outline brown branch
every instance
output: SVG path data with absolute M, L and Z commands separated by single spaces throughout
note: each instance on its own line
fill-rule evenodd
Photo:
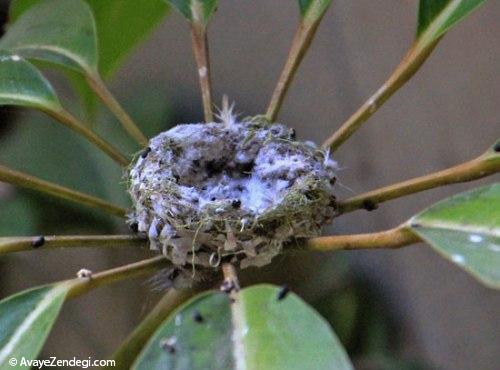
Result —
M 306 250 L 315 251 L 351 250 L 364 249 L 398 248 L 419 242 L 419 237 L 413 233 L 403 225 L 392 229 L 380 232 L 360 234 L 327 236 L 312 238 L 307 240 L 304 247 Z
M 435 48 L 440 39 L 427 44 L 424 42 L 416 42 L 393 72 L 389 78 L 361 107 L 336 131 L 322 144 L 324 148 L 330 147 L 333 151 L 337 149 L 366 121 L 400 88 L 416 73 Z
M 110 157 L 122 166 L 127 166 L 131 162 L 127 158 L 108 142 L 96 134 L 76 118 L 67 111 L 63 109 L 55 111 L 43 111 L 60 122 L 83 136 L 99 148 Z
M 0 181 L 6 182 L 17 186 L 29 189 L 34 190 L 90 207 L 99 209 L 114 215 L 122 217 L 125 217 L 127 211 L 123 208 L 119 207 L 108 202 L 93 196 L 67 188 L 38 178 L 18 171 L 13 170 L 7 167 L 0 165 Z
M 341 214 L 353 211 L 362 208 L 369 210 L 376 208 L 380 203 L 437 187 L 457 183 L 471 181 L 485 177 L 500 171 L 500 156 L 493 148 L 477 158 L 450 168 L 435 173 L 412 179 L 367 192 L 337 203 L 337 213 Z
M 198 70 L 198 73 L 202 96 L 204 111 L 204 118 L 206 122 L 213 122 L 212 101 L 211 78 L 209 52 L 207 34 L 205 25 L 192 21 L 191 26 L 192 46 Z
M 93 289 L 116 282 L 126 279 L 145 275 L 163 268 L 167 267 L 169 264 L 168 260 L 162 255 L 156 257 L 144 260 L 94 274 L 88 277 L 84 277 L 68 280 L 64 283 L 70 284 L 70 290 L 68 291 L 67 298 L 74 298 L 84 294 Z
M 0 237 L 0 255 L 8 253 L 38 249 L 67 248 L 80 248 L 78 247 L 93 248 L 136 247 L 145 246 L 147 242 L 143 239 L 133 235 L 94 235 L 86 236 L 63 235 L 59 236 L 54 236 L 18 237 Z
M 288 57 L 277 83 L 266 112 L 266 117 L 269 122 L 274 122 L 283 103 L 286 94 L 289 88 L 299 66 L 311 44 L 322 17 L 313 22 L 307 22 L 301 21 L 294 37 L 291 48 L 289 52 Z

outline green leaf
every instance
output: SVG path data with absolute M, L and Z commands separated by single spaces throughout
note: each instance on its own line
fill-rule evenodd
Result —
M 417 38 L 424 37 L 430 42 L 436 40 L 480 5 L 486 1 L 484 0 L 420 0 L 419 8 L 417 34 Z
M 321 18 L 331 4 L 333 0 L 298 0 L 301 17 L 305 20 L 315 21 Z
M 165 0 L 173 6 L 189 21 L 193 23 L 197 23 L 206 26 L 217 7 L 218 0 Z
M 58 110 L 60 107 L 60 103 L 51 85 L 33 65 L 16 54 L 11 54 L 5 51 L 0 50 L 0 105 L 14 105 L 40 109 L 45 110 Z
M 87 4 L 92 8 L 96 25 L 98 44 L 98 61 L 100 74 L 105 78 L 109 78 L 118 69 L 125 58 L 132 50 L 152 32 L 168 12 L 168 7 L 164 0 L 150 0 L 146 1 L 128 0 L 86 0 Z M 83 76 L 78 73 L 67 71 L 66 75 L 68 76 L 89 116 L 96 116 L 96 96 L 89 88 Z M 13 0 L 10 7 L 9 16 L 11 22 L 15 22 L 22 14 L 35 5 L 39 4 L 42 0 Z
M 500 184 L 496 183 L 454 196 L 438 203 L 411 219 L 409 225 L 416 234 L 427 242 L 438 252 L 470 273 L 480 281 L 490 287 L 500 289 Z
M 93 16 L 90 7 L 83 0 L 46 0 L 38 2 L 27 9 L 9 28 L 6 34 L 0 42 L 0 47 L 20 54 L 28 58 L 38 59 L 54 63 L 73 69 L 90 73 L 96 73 L 98 62 L 96 29 Z
M 174 369 L 215 369 L 219 370 L 241 368 L 250 370 L 267 369 L 283 370 L 304 369 L 323 369 L 330 368 L 338 370 L 353 369 L 338 340 L 324 319 L 294 294 L 290 293 L 282 300 L 276 299 L 280 288 L 267 285 L 258 285 L 241 290 L 236 303 L 231 304 L 227 295 L 217 292 L 210 292 L 198 296 L 187 303 L 162 324 L 143 350 L 132 368 L 137 370 Z
M 39 287 L 19 293 L 0 301 L 0 343 L 0 369 L 18 368 L 29 369 L 29 366 L 10 366 L 9 359 L 14 358 L 21 362 L 22 356 L 28 360 L 36 359 L 59 313 L 69 287 L 67 284 L 59 284 Z

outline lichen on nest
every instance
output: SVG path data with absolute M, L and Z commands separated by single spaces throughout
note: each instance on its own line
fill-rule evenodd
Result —
M 181 124 L 151 139 L 149 146 L 132 165 L 129 174 L 129 189 L 133 202 L 133 208 L 128 221 L 135 226 L 139 233 L 149 238 L 151 249 L 160 250 L 184 275 L 196 271 L 195 275 L 202 278 L 204 271 L 210 272 L 217 268 L 221 261 L 230 261 L 243 267 L 266 265 L 286 244 L 298 239 L 319 235 L 321 226 L 331 220 L 334 212 L 335 198 L 333 193 L 336 165 L 327 152 L 319 149 L 313 142 L 296 141 L 294 131 L 281 124 L 270 124 L 262 121 L 249 119 L 238 122 L 229 110 L 223 117 L 223 122 Z

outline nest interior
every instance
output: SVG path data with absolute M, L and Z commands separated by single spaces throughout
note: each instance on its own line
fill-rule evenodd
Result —
M 129 190 L 134 204 L 129 221 L 137 227 L 138 232 L 149 238 L 152 249 L 160 250 L 173 264 L 181 269 L 196 266 L 198 270 L 217 268 L 222 259 L 239 264 L 242 268 L 253 265 L 260 266 L 267 264 L 286 244 L 298 239 L 318 235 L 322 225 L 331 220 L 335 205 L 334 188 L 336 164 L 325 151 L 321 150 L 313 143 L 295 140 L 295 131 L 281 124 L 271 124 L 249 120 L 238 122 L 231 116 L 224 122 L 214 123 L 181 124 L 151 139 L 149 146 L 132 165 L 129 174 Z

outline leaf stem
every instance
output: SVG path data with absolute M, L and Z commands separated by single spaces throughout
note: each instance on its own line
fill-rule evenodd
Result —
M 74 298 L 84 294 L 93 289 L 116 282 L 126 279 L 141 276 L 158 270 L 167 266 L 168 265 L 168 261 L 163 255 L 159 256 L 133 263 L 108 270 L 99 273 L 93 274 L 89 277 L 72 279 L 65 282 L 71 286 L 68 292 L 67 298 Z
M 277 83 L 266 112 L 266 119 L 270 122 L 274 122 L 276 119 L 290 85 L 301 62 L 310 46 L 317 29 L 324 14 L 314 20 L 306 19 L 307 20 L 301 19 L 293 40 L 287 59 Z
M 375 209 L 377 205 L 383 202 L 419 192 L 446 185 L 463 182 L 471 181 L 485 177 L 500 171 L 500 156 L 493 148 L 482 155 L 472 160 L 438 172 L 408 180 L 367 192 L 337 203 L 337 213 L 341 214 L 353 211 L 362 208 L 369 210 Z
M 360 234 L 325 236 L 308 239 L 305 244 L 305 249 L 313 251 L 353 250 L 364 249 L 398 248 L 419 242 L 419 237 L 410 231 L 404 224 L 395 228 L 380 232 Z
M 333 151 L 337 149 L 352 135 L 400 88 L 416 73 L 435 48 L 441 38 L 428 43 L 418 40 L 412 46 L 403 59 L 385 83 L 336 131 L 322 144 L 324 148 L 330 147 Z
M 96 134 L 70 113 L 63 109 L 58 110 L 49 110 L 43 111 L 71 129 L 82 135 L 99 148 L 119 164 L 124 167 L 129 164 L 129 160 L 113 146 L 105 140 Z
M 212 102 L 211 79 L 209 53 L 207 33 L 205 25 L 192 21 L 191 26 L 192 46 L 198 70 L 198 73 L 202 96 L 204 111 L 204 118 L 206 122 L 213 122 Z
M 32 250 L 40 248 L 42 249 L 63 248 L 78 248 L 82 247 L 97 248 L 132 247 L 138 247 L 146 245 L 146 240 L 133 235 L 91 235 L 87 236 L 77 235 L 62 235 L 60 236 L 46 236 L 41 239 L 41 237 L 0 237 L 0 255 L 9 253 Z
M 142 146 L 144 147 L 148 145 L 148 140 L 135 123 L 115 98 L 109 90 L 98 74 L 86 74 L 86 78 L 91 88 L 112 113 L 115 115 L 122 125 L 126 132 Z
M 116 370 L 125 369 L 130 369 L 133 363 L 143 348 L 146 343 L 156 330 L 172 313 L 175 309 L 185 302 L 195 294 L 197 290 L 180 290 L 170 289 L 161 299 L 145 318 L 133 331 L 121 345 L 112 357 L 115 361 Z
M 106 201 L 96 197 L 74 190 L 52 183 L 30 175 L 14 170 L 4 166 L 0 165 L 0 181 L 6 182 L 17 186 L 37 191 L 80 204 L 94 208 L 96 208 L 117 216 L 125 217 L 127 211 L 123 208 L 112 204 Z

